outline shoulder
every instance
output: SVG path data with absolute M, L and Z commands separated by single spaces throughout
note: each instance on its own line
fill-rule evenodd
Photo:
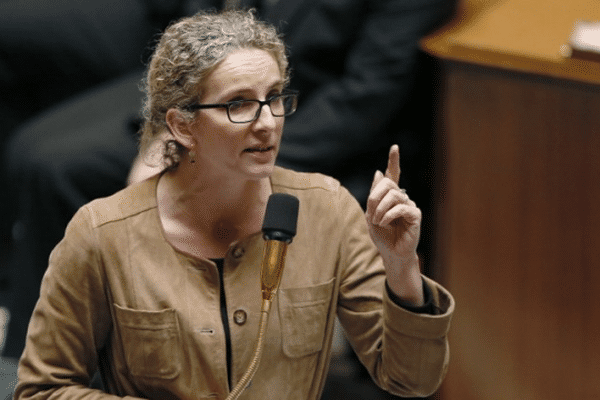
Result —
M 296 196 L 305 209 L 320 210 L 324 211 L 330 216 L 337 213 L 347 214 L 349 212 L 362 213 L 359 203 L 351 193 L 334 178 L 320 173 L 315 173 L 297 172 L 277 166 L 271 178 L 274 193 L 275 192 L 281 192 L 290 194 Z
M 79 212 L 88 214 L 92 227 L 98 227 L 107 223 L 122 220 L 144 212 L 148 210 L 156 208 L 156 187 L 158 175 L 127 187 L 117 192 L 110 196 L 93 200 L 81 208 Z
M 341 186 L 339 181 L 332 177 L 318 173 L 312 173 L 298 172 L 280 167 L 276 167 L 271 179 L 273 187 L 275 191 L 284 191 L 288 190 L 299 191 L 322 191 L 326 193 L 336 193 L 340 190 Z

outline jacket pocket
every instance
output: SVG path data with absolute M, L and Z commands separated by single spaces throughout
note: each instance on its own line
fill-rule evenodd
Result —
M 181 356 L 180 335 L 176 313 L 174 309 L 167 309 L 159 311 L 145 311 L 126 308 L 115 304 L 116 317 L 119 328 L 127 366 L 131 374 L 137 377 L 171 379 L 179 375 L 181 368 Z
M 334 278 L 326 283 L 310 287 L 279 289 L 279 309 L 281 324 L 283 351 L 285 355 L 292 358 L 303 357 L 321 350 L 323 344 L 334 280 Z

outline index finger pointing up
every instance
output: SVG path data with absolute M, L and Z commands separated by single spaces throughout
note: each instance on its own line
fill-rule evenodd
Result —
M 387 169 L 386 168 L 385 176 L 393 181 L 397 184 L 399 183 L 400 173 L 401 172 L 400 167 L 400 153 L 398 145 L 395 144 L 391 146 L 389 153 Z

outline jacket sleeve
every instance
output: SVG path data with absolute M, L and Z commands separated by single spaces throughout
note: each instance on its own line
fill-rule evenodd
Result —
M 97 246 L 93 230 L 84 208 L 77 213 L 69 224 L 64 238 L 55 248 L 50 257 L 49 266 L 43 278 L 39 298 L 29 325 L 25 348 L 18 367 L 18 380 L 14 399 L 83 399 L 90 400 L 119 398 L 88 387 L 97 368 L 99 356 L 111 329 L 111 320 L 104 283 L 100 266 L 101 261 L 96 250 Z
M 325 84 L 319 86 L 307 96 L 301 98 L 301 103 L 296 114 L 286 120 L 285 133 L 278 158 L 280 165 L 294 170 L 313 171 L 330 174 L 342 165 L 375 146 L 389 147 L 390 138 L 381 137 L 389 123 L 411 99 L 411 94 L 418 68 L 419 40 L 447 17 L 453 8 L 455 0 L 369 0 L 366 5 L 359 32 L 353 32 L 353 40 L 344 56 L 344 62 L 339 72 L 329 79 L 321 77 Z M 302 69 L 302 74 L 311 75 L 313 66 L 302 64 L 304 60 L 298 60 L 298 64 L 291 65 L 295 71 Z M 332 21 L 327 30 L 336 33 L 344 28 L 333 25 L 345 23 L 343 19 Z M 334 74 L 330 71 L 320 71 L 319 75 Z M 292 41 L 291 45 L 293 53 L 298 51 Z M 327 35 L 322 40 L 329 40 Z
M 376 384 L 388 392 L 401 396 L 428 396 L 437 390 L 445 375 L 449 360 L 449 349 L 447 336 L 454 307 L 454 301 L 450 293 L 437 283 L 425 277 L 424 282 L 431 290 L 434 314 L 414 313 L 399 306 L 391 300 L 385 287 L 385 273 L 382 261 L 369 235 L 364 214 L 354 199 L 342 188 L 340 202 L 342 209 L 340 225 L 347 232 L 340 245 L 340 261 L 342 269 L 338 307 L 338 317 L 346 333 L 350 344 Z

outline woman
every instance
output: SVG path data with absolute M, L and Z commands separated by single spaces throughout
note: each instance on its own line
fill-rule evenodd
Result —
M 398 146 L 391 147 L 386 175 L 376 172 L 366 215 L 351 195 L 334 180 L 322 175 L 297 173 L 274 166 L 285 118 L 296 110 L 296 95 L 285 91 L 289 75 L 284 45 L 273 28 L 256 20 L 251 12 L 231 11 L 220 14 L 204 13 L 179 21 L 166 30 L 151 59 L 146 80 L 145 123 L 141 141 L 145 147 L 157 139 L 166 142 L 163 172 L 105 199 L 96 200 L 82 208 L 70 223 L 63 240 L 53 251 L 20 363 L 16 398 L 109 398 L 120 397 L 158 399 L 224 399 L 245 372 L 253 352 L 261 308 L 260 267 L 264 241 L 260 233 L 268 197 L 275 192 L 291 193 L 300 200 L 297 234 L 287 252 L 286 265 L 270 318 L 264 353 L 252 382 L 242 394 L 242 398 L 319 399 L 327 373 L 335 315 L 339 318 L 355 351 L 378 385 L 397 395 L 426 395 L 435 391 L 444 375 L 448 360 L 447 332 L 454 304 L 449 292 L 420 274 L 416 250 L 420 228 L 420 210 L 397 185 L 400 172 Z M 97 367 L 103 379 L 105 392 L 87 387 Z

